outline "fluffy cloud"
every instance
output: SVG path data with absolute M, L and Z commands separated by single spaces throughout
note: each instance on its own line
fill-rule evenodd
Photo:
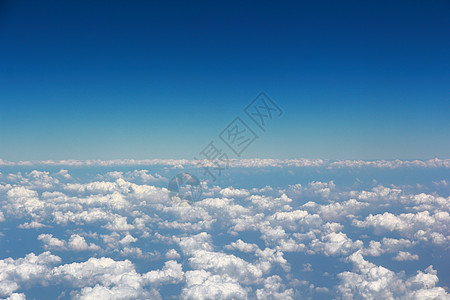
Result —
M 276 275 L 266 278 L 264 284 L 264 288 L 256 290 L 257 299 L 267 299 L 282 300 L 286 300 L 293 299 L 294 293 L 293 289 L 286 289 L 282 282 L 281 278 Z
M 305 209 L 318 213 L 323 219 L 328 220 L 339 220 L 351 215 L 358 213 L 362 209 L 370 205 L 368 203 L 360 202 L 354 199 L 350 199 L 350 200 L 342 202 L 333 202 L 329 204 L 325 205 L 321 205 L 311 201 L 304 205 Z
M 110 222 L 104 227 L 107 229 L 113 231 L 126 231 L 134 229 L 134 226 L 130 224 L 127 223 L 127 218 L 125 217 L 121 217 L 117 216 Z
M 180 257 L 179 253 L 174 249 L 170 249 L 170 250 L 166 252 L 165 257 L 168 259 L 179 259 Z
M 243 241 L 239 239 L 237 241 L 225 246 L 225 249 L 233 250 L 235 249 L 241 251 L 241 252 L 252 253 L 253 253 L 260 249 L 259 248 L 256 244 L 252 244 L 246 243 Z
M 370 227 L 374 228 L 375 233 L 392 232 L 397 232 L 406 237 L 413 237 L 419 240 L 427 241 L 431 241 L 438 244 L 447 242 L 448 238 L 442 234 L 449 232 L 450 216 L 448 212 L 442 211 L 432 214 L 426 211 L 415 213 L 405 213 L 397 215 L 387 212 L 375 215 L 370 214 L 364 221 L 357 220 L 353 220 L 354 226 L 365 228 Z
M 367 299 L 393 298 L 408 299 L 448 299 L 449 296 L 444 289 L 436 286 L 438 279 L 436 272 L 431 265 L 423 272 L 418 270 L 417 275 L 405 279 L 403 273 L 398 274 L 386 268 L 376 265 L 365 260 L 360 253 L 356 252 L 349 257 L 349 261 L 354 265 L 354 272 L 343 272 L 338 275 L 341 281 L 338 290 L 344 299 L 354 299 L 355 297 Z
M 331 232 L 321 237 L 321 239 L 316 239 L 312 240 L 310 245 L 313 252 L 320 252 L 328 256 L 341 255 L 346 255 L 356 250 L 361 248 L 363 246 L 363 242 L 359 240 L 353 242 L 346 234 L 341 232 L 337 233 L 335 232 Z
M 232 187 L 228 187 L 226 188 L 221 190 L 220 193 L 223 197 L 233 198 L 234 197 L 245 197 L 250 195 L 250 194 L 247 190 L 243 189 L 236 189 Z
M 414 243 L 409 240 L 405 239 L 401 239 L 383 238 L 381 242 L 377 241 L 373 241 L 373 240 L 369 242 L 369 247 L 361 250 L 362 255 L 375 256 L 379 256 L 385 253 L 391 253 L 399 251 L 401 249 L 412 247 L 416 243 Z
M 161 270 L 155 270 L 142 274 L 137 273 L 133 264 L 129 260 L 121 261 L 116 261 L 109 258 L 101 257 L 103 258 L 90 258 L 87 262 L 67 264 L 54 268 L 51 272 L 51 276 L 54 280 L 61 281 L 68 283 L 75 287 L 82 288 L 79 293 L 75 293 L 75 298 L 90 299 L 95 296 L 104 296 L 108 299 L 125 299 L 148 298 L 156 291 L 148 291 L 145 287 L 149 285 L 156 286 L 163 284 L 174 283 L 181 281 L 184 277 L 184 273 L 181 265 L 174 261 L 167 261 Z
M 34 221 L 30 222 L 26 222 L 23 224 L 18 225 L 18 228 L 25 229 L 36 229 L 48 227 L 50 226 L 46 225 L 45 225 L 41 223 Z
M 66 245 L 65 241 L 61 240 L 57 238 L 54 238 L 52 234 L 41 234 L 38 236 L 38 240 L 40 240 L 44 243 L 44 247 L 47 249 L 65 249 L 65 245 Z
M 7 213 L 18 217 L 22 217 L 28 215 L 35 217 L 39 217 L 38 212 L 44 208 L 45 206 L 44 202 L 40 201 L 38 197 L 38 193 L 36 191 L 20 186 L 7 191 L 7 197 L 8 203 L 4 207 Z
M 23 293 L 14 293 L 12 294 L 7 298 L 4 300 L 25 300 L 26 298 L 25 294 Z
M 22 258 L 15 260 L 11 258 L 0 260 L 0 296 L 10 296 L 21 287 L 21 285 L 43 284 L 50 279 L 49 274 L 51 270 L 51 266 L 61 261 L 61 258 L 53 255 L 49 252 L 45 252 L 39 255 L 31 253 Z M 16 295 L 12 297 L 19 297 Z
M 247 262 L 241 258 L 223 253 L 202 250 L 198 250 L 193 253 L 193 257 L 189 258 L 190 265 L 195 269 L 204 270 L 217 274 L 227 275 L 247 284 L 258 281 L 262 277 L 263 273 L 261 269 L 257 266 Z
M 40 240 L 44 243 L 44 248 L 50 250 L 60 250 L 83 251 L 89 250 L 93 251 L 100 250 L 100 247 L 92 243 L 88 245 L 84 237 L 77 234 L 72 234 L 68 242 L 56 238 L 51 234 L 40 234 L 37 239 Z
M 182 269 L 182 265 L 172 260 L 165 262 L 164 266 L 161 270 L 157 270 L 151 271 L 142 275 L 142 277 L 145 283 L 149 283 L 154 285 L 157 284 L 157 285 L 171 283 L 177 283 L 184 279 L 184 273 Z
M 394 260 L 401 261 L 418 260 L 419 258 L 419 256 L 415 254 L 416 255 L 410 254 L 412 253 L 400 251 L 393 259 Z
M 182 299 L 224 299 L 247 299 L 248 291 L 239 284 L 238 280 L 232 278 L 226 275 L 214 275 L 209 272 L 202 270 L 186 271 L 186 285 L 183 289 L 181 295 Z
M 100 247 L 92 243 L 88 245 L 85 239 L 81 236 L 77 234 L 73 234 L 70 238 L 68 242 L 68 248 L 74 251 L 80 251 L 91 250 L 95 251 L 100 249 Z

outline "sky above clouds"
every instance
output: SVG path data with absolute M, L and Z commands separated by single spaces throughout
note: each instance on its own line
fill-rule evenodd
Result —
M 186 1 L 141 2 L 98 1 L 82 4 L 77 1 L 20 1 L 2 1 L 0 8 L 0 38 L 2 42 L 0 61 L 0 157 L 11 161 L 58 159 L 193 158 L 204 144 L 217 135 L 261 91 L 265 91 L 284 111 L 284 116 L 243 154 L 247 158 L 409 159 L 445 158 L 449 156 L 449 52 L 450 4 L 446 1 L 375 1 L 363 4 L 358 1 L 322 1 L 234 2 Z

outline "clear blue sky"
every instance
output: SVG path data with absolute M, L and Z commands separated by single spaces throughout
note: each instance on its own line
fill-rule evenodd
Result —
M 284 110 L 284 115 L 244 153 L 243 157 L 357 159 L 421 159 L 450 157 L 450 1 L 118 1 L 17 1 L 1 1 L 0 11 L 0 158 L 9 160 L 151 158 L 192 158 L 234 118 L 261 90 L 270 95 Z

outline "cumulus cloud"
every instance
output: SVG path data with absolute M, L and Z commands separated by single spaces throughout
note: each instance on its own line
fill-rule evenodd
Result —
M 157 286 L 162 284 L 175 283 L 181 281 L 184 277 L 184 273 L 181 265 L 174 261 L 167 261 L 161 270 L 153 270 L 143 274 L 137 273 L 134 265 L 130 260 L 120 261 L 116 261 L 110 258 L 101 257 L 103 258 L 91 258 L 85 262 L 68 264 L 56 267 L 51 272 L 51 277 L 58 281 L 62 281 L 70 284 L 75 287 L 82 288 L 75 298 L 80 298 L 87 299 L 96 295 L 106 295 L 112 299 L 125 299 L 148 298 L 156 291 L 149 291 L 144 287 L 149 286 Z
M 415 238 L 418 240 L 427 241 L 431 241 L 438 244 L 448 242 L 448 238 L 442 234 L 449 232 L 450 217 L 449 213 L 445 211 L 441 211 L 431 214 L 427 211 L 423 211 L 416 213 L 404 213 L 397 215 L 387 212 L 375 215 L 370 214 L 364 221 L 357 220 L 353 220 L 353 224 L 358 227 L 367 228 L 374 228 L 375 233 L 392 232 L 397 232 L 406 237 Z
M 73 234 L 70 238 L 68 242 L 68 248 L 74 251 L 80 251 L 91 250 L 95 251 L 100 249 L 100 247 L 92 243 L 88 244 L 85 239 L 81 236 L 77 234 Z
M 12 293 L 9 297 L 4 300 L 25 300 L 26 298 L 25 294 L 23 293 Z
M 402 261 L 418 260 L 419 258 L 420 257 L 416 254 L 414 254 L 414 255 L 408 252 L 406 252 L 400 251 L 393 259 L 393 260 Z
M 257 266 L 247 262 L 244 260 L 236 256 L 223 253 L 201 250 L 197 250 L 189 260 L 190 265 L 195 269 L 205 270 L 217 274 L 221 274 L 236 278 L 241 282 L 248 283 L 256 282 L 261 278 L 263 274 L 262 270 Z
M 321 237 L 321 239 L 316 239 L 312 240 L 310 244 L 311 248 L 311 253 L 318 252 L 322 253 L 328 256 L 341 255 L 346 255 L 356 250 L 361 248 L 363 246 L 363 242 L 359 240 L 355 241 L 348 238 L 346 234 L 341 232 L 337 233 L 335 232 L 331 232 Z
M 46 206 L 38 197 L 38 193 L 36 191 L 20 186 L 7 191 L 7 204 L 3 207 L 7 213 L 18 217 L 22 217 L 28 215 L 35 217 L 39 217 L 38 212 Z
M 232 187 L 228 187 L 226 188 L 221 190 L 220 193 L 223 197 L 233 198 L 234 197 L 245 197 L 250 195 L 250 194 L 247 190 L 243 189 L 236 189 Z
M 438 280 L 436 273 L 432 266 L 428 267 L 424 272 L 418 271 L 416 275 L 409 278 L 404 278 L 404 273 L 396 273 L 386 268 L 376 265 L 365 260 L 361 254 L 357 252 L 349 256 L 349 260 L 354 266 L 354 272 L 341 272 L 338 276 L 341 282 L 337 289 L 344 299 L 352 299 L 359 297 L 366 299 L 393 298 L 416 299 L 448 299 L 449 296 L 442 287 L 436 287 Z
M 186 285 L 183 289 L 181 295 L 181 299 L 247 299 L 248 291 L 239 284 L 238 280 L 232 278 L 226 275 L 214 275 L 204 270 L 195 270 L 186 272 Z
M 321 205 L 311 201 L 305 204 L 304 203 L 304 208 L 308 210 L 316 212 L 319 215 L 326 220 L 339 220 L 344 218 L 348 216 L 348 215 L 352 215 L 356 214 L 362 209 L 369 206 L 369 203 L 360 202 L 354 199 L 350 199 L 350 200 L 342 202 L 334 202 L 325 205 Z
M 49 252 L 45 252 L 39 255 L 31 253 L 22 258 L 17 259 L 7 258 L 0 261 L 0 296 L 5 296 L 20 297 L 17 295 L 12 296 L 14 292 L 18 290 L 22 285 L 44 284 L 50 279 L 49 274 L 51 270 L 51 266 L 60 262 L 61 262 L 61 258 L 57 256 L 53 255 Z
M 168 180 L 164 177 L 161 175 L 157 173 L 153 174 L 153 175 L 148 173 L 148 170 L 135 170 L 131 172 L 126 172 L 125 177 L 130 179 L 132 180 L 136 179 L 140 179 L 142 182 L 147 183 L 167 182 Z
M 89 250 L 93 251 L 100 250 L 100 247 L 92 243 L 88 244 L 85 239 L 85 238 L 77 234 L 72 234 L 67 242 L 63 240 L 56 238 L 51 234 L 40 234 L 37 239 L 40 240 L 44 243 L 44 248 L 50 250 L 59 250 L 84 251 Z
M 66 244 L 65 241 L 59 239 L 52 236 L 54 235 L 50 234 L 41 234 L 38 236 L 38 240 L 41 240 L 44 244 L 44 248 L 47 249 L 65 249 Z
M 257 252 L 255 251 L 260 249 L 259 248 L 256 244 L 248 243 L 245 242 L 239 239 L 237 241 L 225 246 L 225 249 L 234 250 L 238 250 L 242 252 L 251 253 Z
M 41 228 L 50 227 L 50 226 L 34 221 L 30 222 L 26 222 L 22 224 L 18 225 L 18 228 L 23 229 L 37 229 Z
M 373 240 L 369 242 L 369 247 L 361 250 L 362 255 L 375 256 L 379 256 L 385 253 L 391 253 L 396 252 L 402 249 L 412 247 L 415 243 L 407 239 L 394 239 L 385 237 L 381 241 L 375 241 Z
M 281 300 L 284 299 L 286 300 L 293 299 L 294 293 L 292 288 L 288 289 L 287 290 L 281 279 L 278 275 L 274 275 L 265 279 L 264 284 L 264 288 L 256 290 L 257 299 L 277 299 Z
M 165 257 L 168 259 L 179 259 L 180 257 L 179 253 L 174 249 L 170 249 L 170 250 L 166 252 Z
M 104 227 L 107 229 L 113 231 L 126 231 L 134 229 L 134 227 L 132 224 L 128 224 L 127 222 L 127 218 L 125 217 L 121 217 L 117 216 L 110 222 Z

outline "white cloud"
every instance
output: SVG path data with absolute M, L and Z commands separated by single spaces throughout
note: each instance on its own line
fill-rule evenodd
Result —
M 329 204 L 325 205 L 320 205 L 315 202 L 310 201 L 303 206 L 306 209 L 311 210 L 319 214 L 323 219 L 328 220 L 339 220 L 351 215 L 358 213 L 362 209 L 370 205 L 368 203 L 360 202 L 354 199 L 350 199 L 350 200 L 342 202 L 333 202 Z
M 249 284 L 257 281 L 262 277 L 263 273 L 261 269 L 254 265 L 236 256 L 223 253 L 201 250 L 197 250 L 189 260 L 190 265 L 195 269 L 205 270 L 214 274 L 225 275 L 238 279 L 239 282 Z
M 251 214 L 251 210 L 241 205 L 235 204 L 232 199 L 222 198 L 207 198 L 194 204 L 201 207 L 205 209 L 203 220 L 211 219 L 205 215 L 208 214 L 215 218 L 229 220 L 230 218 L 234 218 L 243 215 Z
M 230 167 L 243 167 L 252 168 L 293 166 L 296 167 L 322 167 L 327 166 L 330 168 L 341 168 L 345 167 L 352 168 L 372 167 L 377 168 L 391 168 L 410 167 L 433 168 L 450 168 L 450 159 L 438 159 L 406 161 L 407 160 L 396 160 L 390 161 L 382 160 L 374 161 L 348 160 L 328 161 L 320 159 L 306 159 L 288 159 L 284 160 L 278 159 L 230 159 Z M 155 166 L 157 165 L 181 168 L 189 166 L 197 166 L 198 160 L 172 159 L 155 159 L 137 160 L 133 159 L 103 160 L 66 160 L 26 161 L 12 162 L 0 159 L 0 166 L 75 166 L 79 167 L 84 166 Z
M 359 240 L 353 242 L 346 234 L 341 232 L 337 233 L 335 232 L 331 232 L 321 237 L 321 239 L 316 239 L 311 241 L 310 246 L 313 251 L 322 253 L 328 256 L 341 255 L 346 255 L 354 251 L 359 249 L 363 247 L 363 242 Z
M 282 283 L 282 279 L 278 275 L 274 275 L 265 279 L 264 284 L 264 288 L 256 290 L 257 299 L 265 299 L 282 300 L 286 300 L 293 299 L 294 293 L 293 289 L 286 289 Z
M 52 249 L 61 250 L 65 249 L 66 244 L 64 240 L 61 240 L 57 238 L 53 237 L 53 235 L 51 234 L 41 234 L 38 236 L 38 240 L 41 240 L 44 244 L 44 248 L 47 249 Z
M 22 258 L 17 259 L 7 258 L 0 261 L 0 296 L 10 296 L 23 285 L 42 284 L 46 282 L 50 279 L 49 275 L 52 265 L 60 262 L 61 258 L 53 255 L 49 252 L 45 252 L 39 255 L 31 253 Z M 18 295 L 13 296 L 18 298 Z
M 115 191 L 120 190 L 118 184 L 115 182 L 107 182 L 104 181 L 100 182 L 93 182 L 85 184 L 73 183 L 68 183 L 64 188 L 65 190 L 80 193 L 88 192 L 91 193 L 110 193 Z
M 128 244 L 136 242 L 138 239 L 129 234 L 127 234 L 124 238 L 119 241 L 120 244 L 124 245 L 128 245 Z
M 149 283 L 155 285 L 171 283 L 177 283 L 182 281 L 184 277 L 184 273 L 182 269 L 182 265 L 173 260 L 169 260 L 171 261 L 166 261 L 164 267 L 160 270 L 154 270 L 149 272 L 142 275 L 144 282 Z
M 308 211 L 302 210 L 294 210 L 296 211 L 284 212 L 277 212 L 268 218 L 272 224 L 281 225 L 285 228 L 291 230 L 299 230 L 300 227 L 313 228 L 320 226 L 323 222 L 322 218 L 316 214 L 309 214 Z
M 393 256 L 393 260 L 402 261 L 418 260 L 419 258 L 420 257 L 416 254 L 414 254 L 414 255 L 408 252 L 406 252 L 400 251 L 394 258 Z
M 205 232 L 201 232 L 201 233 L 191 236 L 179 238 L 179 240 L 177 237 L 177 242 L 178 242 L 183 253 L 187 255 L 192 255 L 195 251 L 200 250 L 204 250 L 211 251 L 213 250 L 212 243 L 211 235 Z
M 127 223 L 127 218 L 125 217 L 121 217 L 117 216 L 110 222 L 104 227 L 107 229 L 113 231 L 126 231 L 134 229 L 134 226 L 130 224 Z
M 38 197 L 38 193 L 35 191 L 21 186 L 19 187 L 15 187 L 10 190 L 8 190 L 7 195 L 8 203 L 4 207 L 7 213 L 15 216 L 22 217 L 26 215 L 29 215 L 33 217 L 39 217 L 38 212 L 44 208 L 45 206 L 44 202 L 40 201 Z
M 259 247 L 255 244 L 246 243 L 240 239 L 235 242 L 230 243 L 230 244 L 225 246 L 225 249 L 234 250 L 234 249 L 238 250 L 242 252 L 249 253 L 253 253 L 257 251 L 255 250 L 259 250 Z
M 59 180 L 50 176 L 48 171 L 40 171 L 34 170 L 26 174 L 28 184 L 33 188 L 40 189 L 48 189 L 52 188 L 58 184 Z
M 405 213 L 397 215 L 387 212 L 375 215 L 370 214 L 364 221 L 357 220 L 353 220 L 353 225 L 364 228 L 370 227 L 374 228 L 375 233 L 391 232 L 395 231 L 406 237 L 413 237 L 419 240 L 426 241 L 432 240 L 430 241 L 437 243 L 445 243 L 449 239 L 441 234 L 449 232 L 450 216 L 448 212 L 438 212 L 434 214 L 430 214 L 427 210 L 413 214 L 414 213 Z
M 292 202 L 292 198 L 291 200 L 287 195 L 283 193 L 280 197 L 276 198 L 272 197 L 273 196 L 256 195 L 252 195 L 247 198 L 249 200 L 258 208 L 262 210 L 273 210 L 273 209 L 285 206 L 291 202 Z
M 126 177 L 132 180 L 136 179 L 140 179 L 142 182 L 146 183 L 150 182 L 151 183 L 164 182 L 168 181 L 168 180 L 159 174 L 157 173 L 153 175 L 152 174 L 148 174 L 148 170 L 133 170 L 135 171 L 126 173 Z
M 55 280 L 65 282 L 75 287 L 82 288 L 75 298 L 86 299 L 90 299 L 95 296 L 106 296 L 106 299 L 145 299 L 158 294 L 153 294 L 155 291 L 149 292 L 145 287 L 148 285 L 154 286 L 171 283 L 179 283 L 184 277 L 184 273 L 181 265 L 174 261 L 167 261 L 161 270 L 153 270 L 143 274 L 136 273 L 134 264 L 130 260 L 120 261 L 116 261 L 110 258 L 101 257 L 103 258 L 91 258 L 87 261 L 79 263 L 73 263 L 64 265 L 54 268 L 51 272 L 51 277 Z
M 425 161 L 416 160 L 412 161 L 406 161 L 398 160 L 388 161 L 384 160 L 374 161 L 350 160 L 342 160 L 333 162 L 329 164 L 329 168 L 340 168 L 344 167 L 359 168 L 364 167 L 387 168 L 414 167 L 433 168 L 450 168 L 450 159 L 438 159 L 436 158 Z
M 127 295 L 133 295 L 140 294 L 141 287 L 140 283 L 141 279 L 140 275 L 136 272 L 133 264 L 129 260 L 121 261 L 115 261 L 110 258 L 103 258 L 91 258 L 85 262 L 68 264 L 57 267 L 52 270 L 51 276 L 57 280 L 66 282 L 75 287 L 90 287 L 97 284 L 108 287 L 113 286 L 117 287 L 123 290 L 128 290 Z
M 85 239 L 81 236 L 77 234 L 72 234 L 70 237 L 68 242 L 56 238 L 51 234 L 40 234 L 37 239 L 40 240 L 44 243 L 44 249 L 55 250 L 59 250 L 84 251 L 89 250 L 93 251 L 100 250 L 100 247 L 92 243 L 88 245 Z
M 398 298 L 403 299 L 447 299 L 450 297 L 443 288 L 434 286 L 439 281 L 435 271 L 431 266 L 424 271 L 426 272 L 418 271 L 416 275 L 406 279 L 404 277 L 404 273 L 395 273 L 388 269 L 381 266 L 378 266 L 365 260 L 360 253 L 356 252 L 349 257 L 349 261 L 353 263 L 355 269 L 354 272 L 343 272 L 338 275 L 341 281 L 340 285 L 337 288 L 343 299 L 353 299 L 355 298 L 374 299 Z
M 23 229 L 37 229 L 42 228 L 49 227 L 51 226 L 45 225 L 44 224 L 34 221 L 30 222 L 26 222 L 22 224 L 18 225 L 18 228 Z
M 238 281 L 227 275 L 214 275 L 204 270 L 195 270 L 186 272 L 186 285 L 183 289 L 181 295 L 181 299 L 203 300 L 204 299 L 247 299 L 248 291 L 240 285 Z
M 100 250 L 100 247 L 92 243 L 88 245 L 85 239 L 81 236 L 77 234 L 72 234 L 68 242 L 68 248 L 74 251 L 80 251 L 91 250 L 93 251 Z
M 179 253 L 174 249 L 170 249 L 170 250 L 166 252 L 165 257 L 167 259 L 179 259 L 180 257 Z
M 59 176 L 65 179 L 72 179 L 72 176 L 69 174 L 68 170 L 64 169 L 62 169 L 54 175 Z
M 79 212 L 67 211 L 69 212 L 54 211 L 52 212 L 53 220 L 58 224 L 64 225 L 70 222 L 78 224 L 82 224 L 85 223 L 89 224 L 94 223 L 100 221 L 108 221 L 113 219 L 120 218 L 118 216 L 104 211 L 104 210 L 97 208 L 92 208 Z
M 104 177 L 109 178 L 115 179 L 122 178 L 123 178 L 123 172 L 119 171 L 109 171 L 111 172 L 107 172 Z
M 26 299 L 26 295 L 23 293 L 14 293 L 12 294 L 7 298 L 4 300 L 24 300 Z
M 223 197 L 231 198 L 236 197 L 246 197 L 250 195 L 250 193 L 245 189 L 236 189 L 231 186 L 221 190 L 220 193 Z
M 361 250 L 362 255 L 379 256 L 385 253 L 391 253 L 396 252 L 402 249 L 411 247 L 415 244 L 409 240 L 405 239 L 400 239 L 384 238 L 379 242 L 373 240 L 369 242 L 369 247 Z

